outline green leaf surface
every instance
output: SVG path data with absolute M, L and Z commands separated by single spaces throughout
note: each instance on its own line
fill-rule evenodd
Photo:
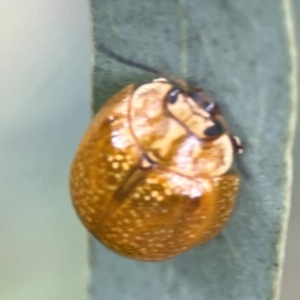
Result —
M 148 82 L 154 78 L 152 74 L 121 64 L 97 51 L 97 44 L 102 44 L 124 57 L 188 80 L 199 85 L 209 92 L 220 105 L 234 132 L 245 144 L 246 150 L 239 161 L 248 175 L 243 179 L 234 213 L 226 229 L 213 240 L 205 245 L 194 249 L 170 261 L 159 263 L 148 263 L 132 261 L 112 253 L 95 240 L 91 241 L 91 265 L 92 271 L 91 300 L 185 300 L 262 300 L 275 299 L 278 295 L 290 194 L 290 154 L 296 110 L 294 109 L 296 96 L 291 91 L 295 74 L 293 74 L 293 34 L 288 24 L 289 1 L 259 0 L 246 1 L 226 0 L 151 0 L 92 0 L 93 36 L 96 49 L 93 82 L 94 97 L 93 106 L 94 113 L 108 98 L 132 81 L 138 85 Z

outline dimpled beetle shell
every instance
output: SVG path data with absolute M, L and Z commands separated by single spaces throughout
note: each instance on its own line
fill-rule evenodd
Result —
M 234 147 L 231 136 L 226 130 L 220 131 L 226 124 L 218 109 L 213 110 L 214 102 L 202 91 L 196 93 L 194 98 L 188 93 L 174 89 L 172 85 L 162 78 L 135 89 L 133 84 L 126 87 L 111 98 L 99 111 L 82 139 L 73 162 L 70 181 L 73 203 L 80 218 L 92 235 L 113 251 L 130 258 L 147 261 L 159 261 L 171 258 L 211 239 L 223 228 L 232 211 L 239 183 L 239 176 L 227 173 L 233 163 Z

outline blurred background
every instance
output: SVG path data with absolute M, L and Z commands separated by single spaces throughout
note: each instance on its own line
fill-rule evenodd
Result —
M 86 232 L 77 219 L 71 205 L 68 189 L 68 175 L 70 164 L 78 143 L 89 122 L 91 113 L 89 105 L 91 97 L 90 85 L 91 49 L 88 0 L 25 0 L 0 0 L 0 153 L 0 195 L 1 199 L 0 222 L 0 300 L 43 299 L 81 300 L 87 298 L 86 293 L 88 282 L 88 246 Z M 297 197 L 300 193 L 300 159 L 299 155 L 300 135 L 299 129 L 294 151 L 295 165 L 292 207 L 287 250 L 287 257 L 283 279 L 282 300 L 298 300 L 300 292 L 300 241 L 299 237 L 300 219 L 300 204 Z M 300 15 L 300 1 L 295 3 L 295 14 Z
M 87 236 L 85 230 L 78 221 L 70 202 L 68 183 L 69 170 L 74 151 L 90 120 L 90 67 L 91 63 L 88 0 L 47 0 L 43 1 L 29 0 L 24 1 L 10 0 L 0 0 L 0 159 L 0 193 L 1 197 L 0 230 L 0 300 L 33 300 L 37 299 L 50 300 L 79 300 L 86 299 L 87 273 Z

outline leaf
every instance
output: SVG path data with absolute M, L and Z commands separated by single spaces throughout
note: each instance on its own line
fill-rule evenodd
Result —
M 275 299 L 278 295 L 290 196 L 291 150 L 295 120 L 295 102 L 297 95 L 295 88 L 296 72 L 293 54 L 293 24 L 290 15 L 289 0 L 280 1 L 266 0 L 262 2 L 257 0 L 251 1 L 218 0 L 214 1 L 197 0 L 148 0 L 92 0 L 93 34 L 95 47 L 99 42 L 124 57 L 196 83 L 209 92 L 220 105 L 233 130 L 245 142 L 246 150 L 241 159 L 241 164 L 248 175 L 243 180 L 234 214 L 225 230 L 216 238 L 207 244 L 190 251 L 172 260 L 161 263 L 146 263 L 129 260 L 116 255 L 94 240 L 91 245 L 92 283 L 91 295 L 94 300 L 128 299 L 145 300 L 160 299 L 164 300 L 201 299 L 223 300 L 248 299 Z M 151 74 L 120 63 L 104 55 L 96 50 L 93 82 L 94 98 L 93 107 L 94 113 L 111 96 L 129 83 L 142 84 L 155 78 Z

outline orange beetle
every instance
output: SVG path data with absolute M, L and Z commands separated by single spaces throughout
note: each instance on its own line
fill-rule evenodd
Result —
M 112 97 L 100 110 L 89 127 L 80 144 L 72 166 L 70 182 L 73 203 L 80 218 L 91 234 L 113 251 L 130 258 L 147 261 L 159 261 L 169 259 L 211 239 L 223 228 L 229 217 L 233 208 L 239 183 L 239 175 L 227 173 L 232 165 L 235 152 L 243 150 L 238 138 L 232 136 L 217 104 L 201 89 L 189 92 L 175 88 L 165 78 L 159 78 L 136 89 L 132 83 Z

